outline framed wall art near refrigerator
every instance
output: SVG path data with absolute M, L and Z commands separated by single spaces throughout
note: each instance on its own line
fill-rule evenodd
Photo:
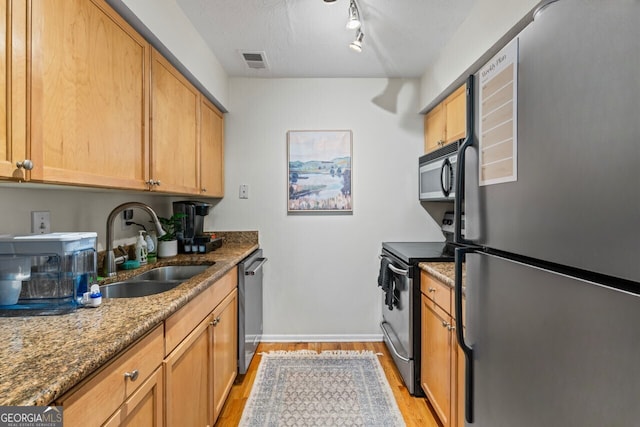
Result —
M 287 137 L 288 193 L 287 201 L 288 205 L 287 210 L 288 214 L 308 213 L 317 214 L 352 214 L 352 132 L 348 130 L 325 130 L 323 131 L 288 131 Z

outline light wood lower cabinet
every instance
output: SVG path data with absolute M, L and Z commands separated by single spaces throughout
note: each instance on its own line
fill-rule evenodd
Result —
M 190 302 L 167 320 L 166 342 L 167 354 L 164 362 L 165 370 L 165 401 L 167 426 L 213 426 L 227 397 L 237 373 L 237 268 L 234 268 L 215 284 L 202 293 L 199 298 Z M 188 331 L 186 338 L 181 339 L 184 335 Z
M 92 377 L 84 381 L 58 400 L 57 404 L 64 407 L 63 413 L 65 426 L 99 426 L 108 421 L 111 425 L 118 420 L 117 425 L 127 420 L 136 419 L 151 419 L 155 420 L 150 426 L 162 426 L 162 417 L 157 415 L 162 413 L 162 383 L 162 374 L 161 367 L 163 351 L 163 328 L 160 324 L 152 331 Z
M 134 426 L 138 427 L 213 426 L 229 393 L 237 374 L 237 318 L 238 308 L 237 285 L 237 268 L 233 268 L 216 282 L 184 306 L 106 366 L 58 399 L 56 404 L 64 407 L 64 426 Z
M 444 427 L 464 427 L 464 355 L 457 343 L 456 330 L 458 326 L 452 312 L 454 305 L 454 292 L 450 287 L 424 271 L 421 271 L 421 376 L 420 382 L 424 392 Z
M 163 402 L 164 398 L 163 387 L 163 370 L 160 366 L 145 382 L 104 425 L 104 427 L 114 427 L 118 426 L 131 427 L 162 427 L 164 423 Z
M 422 348 L 421 363 L 421 384 L 424 391 L 444 427 L 451 426 L 452 365 L 451 364 L 453 347 L 452 342 L 452 332 L 446 328 L 451 324 L 451 317 L 437 306 L 431 303 L 430 299 L 422 294 L 422 337 L 421 344 Z
M 237 290 L 234 290 L 214 311 L 212 316 L 213 342 L 212 354 L 213 374 L 213 404 L 214 422 L 218 417 L 235 379 L 237 374 L 237 329 L 238 307 Z
M 207 317 L 196 328 L 164 361 L 166 392 L 166 418 L 168 426 L 204 426 L 209 425 L 212 418 L 211 410 L 212 394 L 211 384 L 213 373 L 211 359 L 211 330 L 210 321 Z

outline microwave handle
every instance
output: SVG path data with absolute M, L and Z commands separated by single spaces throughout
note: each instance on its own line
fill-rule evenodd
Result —
M 448 158 L 443 161 L 440 172 L 440 181 L 441 189 L 445 197 L 448 197 L 452 188 L 451 177 L 452 171 L 452 167 L 451 163 Z

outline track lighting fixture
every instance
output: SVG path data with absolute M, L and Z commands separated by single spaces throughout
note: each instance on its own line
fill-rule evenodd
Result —
M 352 30 L 358 29 L 361 27 L 360 14 L 356 4 L 354 0 L 350 0 L 349 10 L 348 21 L 345 28 Z
M 363 23 L 361 19 L 359 10 L 357 5 L 356 0 L 349 0 L 348 19 L 346 28 L 350 30 L 356 30 L 356 35 L 354 40 L 349 45 L 350 48 L 356 52 L 362 52 L 362 43 L 364 36 L 363 27 Z M 325 3 L 333 3 L 337 0 L 324 0 Z
M 360 53 L 362 50 L 362 41 L 364 37 L 364 33 L 359 29 L 358 29 L 355 40 L 349 45 L 350 48 L 356 52 Z

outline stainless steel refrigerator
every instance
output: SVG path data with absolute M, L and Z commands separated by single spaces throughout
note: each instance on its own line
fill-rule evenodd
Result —
M 483 427 L 640 426 L 640 194 L 640 2 L 636 0 L 561 0 L 549 3 L 517 37 L 468 80 L 468 99 L 473 101 L 467 117 L 472 135 L 459 150 L 459 184 L 464 183 L 464 202 L 457 200 L 456 215 L 464 209 L 466 220 L 466 241 L 457 236 L 457 240 L 469 246 L 457 250 L 456 312 L 459 326 L 463 320 L 466 327 L 457 329 L 466 358 L 466 425 Z M 466 296 L 466 313 L 462 313 L 461 294 Z M 462 289 L 463 259 L 466 278 Z

